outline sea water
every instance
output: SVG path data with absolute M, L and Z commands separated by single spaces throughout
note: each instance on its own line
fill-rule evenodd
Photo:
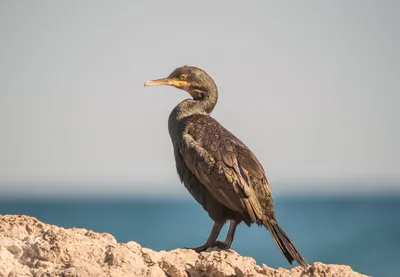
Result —
M 355 271 L 372 276 L 400 276 L 397 264 L 400 258 L 400 198 L 395 197 L 387 198 L 359 197 L 329 198 L 325 197 L 296 199 L 279 197 L 275 199 L 277 219 L 280 225 L 293 241 L 308 263 L 318 261 L 331 264 L 343 264 L 351 266 Z M 169 250 L 182 247 L 194 247 L 203 244 L 206 240 L 213 224 L 204 210 L 192 199 L 179 199 L 167 198 L 163 199 L 46 199 L 0 199 L 0 214 L 23 214 L 33 216 L 46 223 L 67 227 L 80 227 L 100 232 L 110 233 L 120 242 L 135 241 L 143 246 L 156 250 Z M 254 257 L 259 265 L 264 263 L 272 267 L 292 268 L 278 250 L 268 232 L 263 228 L 254 225 L 250 228 L 242 224 L 238 227 L 232 248 L 242 255 Z M 227 226 L 225 226 L 218 239 L 225 240 Z

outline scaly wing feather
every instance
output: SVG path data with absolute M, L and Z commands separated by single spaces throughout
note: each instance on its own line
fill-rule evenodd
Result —
M 264 220 L 266 215 L 265 206 L 265 200 L 269 203 L 266 207 L 272 207 L 271 191 L 263 169 L 261 165 L 251 151 L 238 139 L 209 116 L 196 115 L 191 117 L 186 124 L 186 128 L 181 139 L 178 144 L 179 150 L 187 166 L 201 183 L 205 186 L 212 196 L 225 206 L 239 213 L 248 215 L 252 222 L 260 223 Z

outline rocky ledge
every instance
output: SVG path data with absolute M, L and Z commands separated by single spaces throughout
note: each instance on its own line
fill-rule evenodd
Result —
M 327 265 L 319 262 L 312 264 L 308 270 L 298 267 L 288 270 L 282 268 L 274 269 L 263 264 L 260 268 L 254 259 L 241 256 L 233 250 L 223 251 L 216 249 L 198 254 L 192 250 L 180 249 L 158 252 L 142 247 L 137 242 L 118 243 L 112 235 L 106 233 L 100 234 L 90 230 L 73 228 L 67 229 L 43 223 L 33 217 L 16 215 L 0 215 L 0 277 L 32 276 L 43 277 L 51 276 L 74 277 L 106 276 L 110 277 L 139 276 L 167 276 L 171 277 L 186 276 L 196 277 L 205 276 L 223 277 L 228 276 L 277 276 L 281 277 L 292 276 L 304 277 L 309 276 L 320 277 L 324 276 L 347 277 L 356 277 L 367 276 L 354 272 L 349 266 L 337 265 Z

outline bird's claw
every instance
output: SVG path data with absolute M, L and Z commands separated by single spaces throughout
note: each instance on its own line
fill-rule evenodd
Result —
M 225 250 L 230 248 L 230 244 L 226 243 L 227 242 L 216 241 L 215 245 L 213 246 L 215 246 L 222 250 Z
M 198 253 L 205 251 L 209 248 L 216 247 L 217 247 L 222 250 L 225 250 L 230 248 L 230 244 L 226 243 L 227 242 L 216 241 L 215 243 L 211 244 L 205 244 L 201 246 L 192 248 L 188 247 L 184 247 L 184 249 L 188 249 L 193 250 Z
M 188 249 L 193 250 L 198 253 L 202 252 L 208 249 L 209 248 L 214 246 L 212 245 L 208 245 L 207 244 L 197 247 L 192 247 L 194 248 L 189 247 L 185 247 L 184 249 Z

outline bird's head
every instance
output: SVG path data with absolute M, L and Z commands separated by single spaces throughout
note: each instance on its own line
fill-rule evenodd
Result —
M 212 93 L 217 93 L 217 88 L 215 83 L 211 77 L 203 70 L 197 67 L 189 66 L 183 66 L 175 69 L 168 77 L 160 79 L 155 80 L 151 80 L 144 83 L 144 86 L 159 86 L 164 85 L 171 86 L 187 91 L 195 100 L 199 100 L 207 98 Z

